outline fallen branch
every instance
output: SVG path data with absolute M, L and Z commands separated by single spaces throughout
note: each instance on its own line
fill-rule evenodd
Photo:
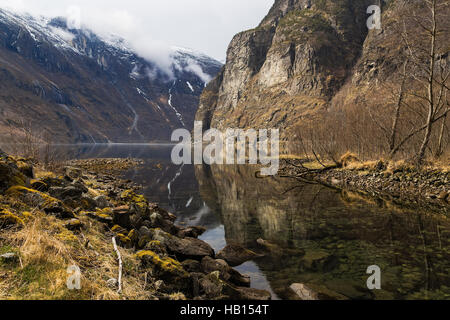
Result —
M 118 257 L 119 263 L 119 267 L 118 284 L 118 293 L 121 293 L 122 291 L 122 261 L 120 252 L 118 249 L 115 236 L 112 239 L 112 244 L 113 242 L 114 249 Z

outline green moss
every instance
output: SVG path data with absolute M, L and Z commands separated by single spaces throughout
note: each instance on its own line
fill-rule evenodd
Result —
M 0 227 L 5 226 L 13 226 L 11 225 L 19 226 L 23 226 L 25 223 L 23 219 L 22 219 L 18 216 L 14 214 L 10 211 L 6 209 L 0 209 Z
M 39 204 L 43 207 L 45 207 L 60 203 L 60 201 L 42 192 L 32 189 L 21 186 L 16 186 L 9 188 L 6 192 L 7 195 L 19 198 L 23 196 L 32 195 L 30 196 L 35 196 L 35 199 L 39 199 L 41 203 Z
M 121 195 L 121 199 L 124 201 L 135 204 L 135 205 L 140 212 L 142 214 L 146 212 L 148 208 L 148 202 L 146 198 L 142 195 L 137 195 L 134 191 L 130 190 L 125 190 Z
M 67 242 L 77 242 L 78 240 L 78 238 L 70 231 L 66 229 L 64 229 L 61 233 L 57 234 L 56 237 L 61 240 Z
M 95 213 L 96 216 L 102 218 L 107 219 L 112 217 L 113 213 L 112 209 L 110 208 L 107 208 L 103 209 L 97 209 Z
M 181 264 L 177 261 L 169 257 L 163 258 L 159 257 L 155 252 L 148 250 L 144 250 L 137 252 L 136 257 L 144 261 L 144 263 L 150 263 L 160 269 L 160 271 L 171 273 L 176 273 L 184 277 L 188 277 L 188 273 L 184 270 Z

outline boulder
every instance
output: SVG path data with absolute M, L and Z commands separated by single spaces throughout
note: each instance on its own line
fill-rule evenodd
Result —
M 122 192 L 120 196 L 120 199 L 130 205 L 137 215 L 141 216 L 147 216 L 149 212 L 149 204 L 145 197 L 142 195 L 137 195 L 134 191 L 130 190 L 125 190 L 127 191 Z
M 231 298 L 236 300 L 257 301 L 266 301 L 271 300 L 271 293 L 265 290 L 262 290 L 253 288 L 237 287 L 236 290 L 236 296 Z
M 80 200 L 78 201 L 77 202 L 78 205 L 82 205 L 80 206 L 85 210 L 94 210 L 97 208 L 97 204 L 95 200 L 92 198 L 88 196 L 82 196 Z
M 68 166 L 63 168 L 64 172 L 65 176 L 66 176 L 73 180 L 80 178 L 81 178 L 82 174 L 82 170 L 79 168 Z
M 0 207 L 0 230 L 4 227 L 16 226 L 20 226 L 24 225 L 24 221 L 18 216 L 10 211 L 6 209 L 1 209 Z
M 26 182 L 27 178 L 18 170 L 15 164 L 7 161 L 1 160 L 0 163 L 0 193 L 2 193 L 9 189 L 9 188 L 17 185 L 24 186 Z
M 209 244 L 201 240 L 193 238 L 186 238 L 182 239 L 172 235 L 160 229 L 149 229 L 143 226 L 140 230 L 140 236 L 141 234 L 140 242 L 142 242 L 142 239 L 148 239 L 160 241 L 168 250 L 170 252 L 176 255 L 179 260 L 182 261 L 187 259 L 200 260 L 207 256 L 214 257 L 214 251 Z
M 19 171 L 25 176 L 31 179 L 35 178 L 34 177 L 34 170 L 33 165 L 28 162 L 24 161 L 17 161 L 16 163 Z
M 214 251 L 209 244 L 201 240 L 193 238 L 186 238 L 182 239 L 172 236 L 172 239 L 167 243 L 168 250 L 175 254 L 180 260 L 190 259 L 199 260 L 203 259 L 206 256 L 214 257 Z
M 144 250 L 137 252 L 136 256 L 142 261 L 142 265 L 146 268 L 151 268 L 155 277 L 173 285 L 176 289 L 181 290 L 185 290 L 191 287 L 191 280 L 188 272 L 186 272 L 181 264 L 177 261 L 169 257 L 162 257 L 155 253 L 149 250 Z
M 166 217 L 165 219 L 160 213 L 154 212 L 150 215 L 149 220 L 151 229 L 152 228 L 159 228 L 166 232 L 170 233 L 171 234 L 177 234 L 179 230 L 179 228 L 175 226 L 173 222 Z
M 113 218 L 109 213 L 99 210 L 95 212 L 86 212 L 87 216 L 102 223 L 108 224 L 108 225 L 112 226 L 113 224 Z
M 32 189 L 27 188 L 20 186 L 14 186 L 7 190 L 6 194 L 16 197 L 22 201 L 30 206 L 38 207 L 43 210 L 47 214 L 56 216 L 58 218 L 65 219 L 69 219 L 74 218 L 73 212 L 68 208 L 59 200 L 48 195 L 42 192 Z
M 233 267 L 238 266 L 250 260 L 264 256 L 259 254 L 258 254 L 241 246 L 233 244 L 229 244 L 217 254 L 217 258 L 225 260 L 229 265 Z
M 67 222 L 65 226 L 68 230 L 73 231 L 79 231 L 83 228 L 83 224 L 80 220 L 76 219 L 71 219 L 71 220 Z
M 271 300 L 271 294 L 264 290 L 260 290 L 251 288 L 237 287 L 230 284 L 222 280 L 219 271 L 216 271 L 201 277 L 198 282 L 200 294 L 207 299 L 215 299 L 238 300 Z
M 328 271 L 334 268 L 337 263 L 336 257 L 325 251 L 321 250 L 307 250 L 304 256 L 301 261 L 302 266 L 306 269 L 310 271 Z
M 177 217 L 173 214 L 164 209 L 160 208 L 157 204 L 153 203 L 149 204 L 149 209 L 150 213 L 157 213 L 163 217 L 163 219 L 171 221 L 173 223 L 176 221 Z
M 44 182 L 40 180 L 32 180 L 31 183 L 31 188 L 42 192 L 48 192 L 49 188 L 47 184 Z
M 197 238 L 203 234 L 205 231 L 206 233 L 206 228 L 198 226 L 192 226 L 194 227 L 190 227 L 184 228 L 179 230 L 177 236 L 181 238 L 189 237 L 193 238 Z
M 71 185 L 72 186 L 62 187 L 52 187 L 49 189 L 49 193 L 51 196 L 64 201 L 71 200 L 79 199 L 81 198 L 83 194 L 83 190 Z
M 182 262 L 183 267 L 187 272 L 192 273 L 200 273 L 203 271 L 201 263 L 198 261 L 190 259 L 189 259 Z
M 149 250 L 154 252 L 158 254 L 159 255 L 166 255 L 168 254 L 166 248 L 160 242 L 156 240 L 153 240 L 146 243 L 144 250 Z
M 218 298 L 226 299 L 230 297 L 229 294 L 235 291 L 234 288 L 229 285 L 224 281 L 220 279 L 220 273 L 218 270 L 207 275 L 203 275 L 199 280 L 198 278 L 199 295 L 200 295 L 206 299 L 220 299 Z
M 107 199 L 106 196 L 102 195 L 101 195 L 99 196 L 98 196 L 93 199 L 96 203 L 98 208 L 103 209 L 111 206 L 111 205 Z
M 242 275 L 236 270 L 230 267 L 224 260 L 220 259 L 214 259 L 208 256 L 203 258 L 201 263 L 202 269 L 204 273 L 210 273 L 215 271 L 219 271 L 221 279 L 232 283 L 239 286 L 243 286 L 250 287 L 250 277 Z
M 124 228 L 129 229 L 133 226 L 132 225 L 130 218 L 130 207 L 125 205 L 123 206 L 117 207 L 113 209 L 113 220 L 114 224 L 118 225 Z

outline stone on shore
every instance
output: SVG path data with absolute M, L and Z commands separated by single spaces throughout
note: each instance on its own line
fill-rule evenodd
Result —
M 263 255 L 258 254 L 239 245 L 229 244 L 217 254 L 217 258 L 225 260 L 230 266 L 235 267 L 253 259 L 262 257 Z

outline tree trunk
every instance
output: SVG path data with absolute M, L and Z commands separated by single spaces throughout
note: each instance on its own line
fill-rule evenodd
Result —
M 444 116 L 439 136 L 438 145 L 435 157 L 438 158 L 442 156 L 443 152 L 443 140 L 446 124 L 447 115 Z
M 426 130 L 424 138 L 421 146 L 419 151 L 417 155 L 417 163 L 419 166 L 422 164 L 425 157 L 425 153 L 429 143 L 432 131 L 433 121 L 435 109 L 434 111 L 434 73 L 436 58 L 436 37 L 437 31 L 436 8 L 436 0 L 433 0 L 431 10 L 432 18 L 431 41 L 430 56 L 429 65 L 428 90 L 428 114 L 426 126 Z

